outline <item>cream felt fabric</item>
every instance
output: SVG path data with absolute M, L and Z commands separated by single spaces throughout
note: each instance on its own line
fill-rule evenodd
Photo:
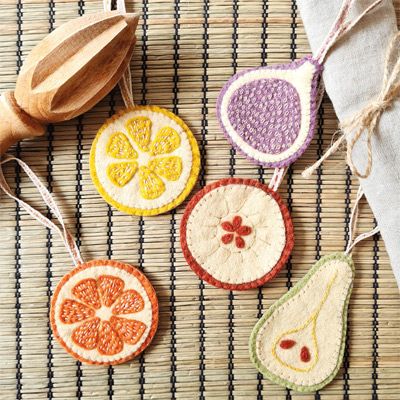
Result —
M 340 121 L 352 116 L 377 96 L 381 89 L 386 49 L 393 36 L 397 32 L 395 12 L 391 0 L 386 0 L 366 17 L 334 47 L 327 57 L 323 77 L 327 91 Z M 372 138 L 373 165 L 371 175 L 366 179 L 361 179 L 361 184 L 380 227 L 398 284 L 400 284 L 400 208 L 396 205 L 400 204 L 400 144 L 400 103 L 397 99 L 392 108 L 383 113 L 378 131 Z M 297 0 L 298 5 L 312 50 L 315 54 L 329 30 L 342 4 L 342 0 Z M 366 139 L 357 142 L 353 152 L 353 159 L 357 169 L 364 171 L 366 164 Z M 359 15 L 373 0 L 359 0 L 352 11 L 352 16 Z
M 189 249 L 198 264 L 213 277 L 222 282 L 239 284 L 256 280 L 268 273 L 276 264 L 280 258 L 286 242 L 286 230 L 280 207 L 272 197 L 259 188 L 247 185 L 233 184 L 219 187 L 206 194 L 195 206 L 188 220 L 186 236 Z M 220 238 L 226 233 L 220 224 L 226 221 L 231 222 L 235 216 L 241 216 L 242 224 L 251 228 L 251 233 L 242 237 L 246 246 L 241 249 L 236 247 L 234 241 L 225 245 Z
M 275 382 L 303 391 L 316 390 L 317 386 L 327 384 L 334 376 L 339 368 L 343 351 L 343 346 L 346 330 L 347 306 L 353 279 L 353 269 L 347 256 L 339 255 L 327 256 L 315 265 L 306 277 L 280 300 L 271 307 L 257 325 L 251 340 L 251 351 L 255 352 L 252 356 L 258 368 Z M 301 360 L 301 350 L 305 345 L 308 349 L 310 357 L 307 361 Z M 295 341 L 294 345 L 288 349 L 281 345 L 282 341 Z

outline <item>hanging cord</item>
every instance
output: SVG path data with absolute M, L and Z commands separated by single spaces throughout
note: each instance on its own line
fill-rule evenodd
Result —
M 75 266 L 83 263 L 80 253 L 72 236 L 67 229 L 64 222 L 60 211 L 52 196 L 36 175 L 23 161 L 12 156 L 6 155 L 0 162 L 0 187 L 8 196 L 14 200 L 33 217 L 46 227 L 57 232 L 63 241 L 73 261 Z M 1 166 L 6 163 L 13 160 L 16 161 L 26 173 L 38 190 L 43 200 L 58 220 L 62 228 L 61 229 L 51 221 L 38 211 L 14 195 L 5 179 Z
M 276 192 L 278 189 L 287 171 L 287 168 L 275 168 L 274 173 L 268 186 L 268 188 Z
M 351 213 L 349 231 L 349 240 L 344 254 L 350 254 L 352 250 L 357 244 L 363 240 L 368 238 L 378 233 L 380 228 L 377 226 L 372 230 L 368 232 L 359 235 L 353 240 L 355 233 L 357 225 L 359 214 L 359 203 L 361 199 L 364 195 L 363 191 L 360 186 L 357 193 L 357 197 L 356 199 Z
M 388 47 L 384 68 L 384 73 L 381 91 L 375 100 L 371 102 L 354 116 L 346 120 L 339 126 L 341 135 L 332 145 L 318 161 L 306 169 L 301 175 L 308 179 L 320 165 L 328 158 L 337 151 L 347 138 L 349 138 L 347 148 L 346 161 L 354 175 L 360 178 L 366 178 L 371 174 L 373 161 L 372 154 L 372 138 L 377 129 L 381 116 L 388 108 L 392 107 L 393 103 L 400 93 L 400 33 L 396 33 Z M 360 172 L 354 164 L 352 155 L 354 147 L 361 138 L 366 130 L 367 137 L 367 165 L 364 172 Z M 354 133 L 350 140 L 349 136 L 353 131 Z
M 134 106 L 133 92 L 132 85 L 132 79 L 131 75 L 130 64 L 128 66 L 124 72 L 119 82 L 120 89 L 122 98 L 126 107 L 129 108 Z M 122 14 L 126 13 L 125 0 L 117 0 L 117 10 Z M 112 11 L 112 0 L 103 0 L 103 7 L 105 11 Z
M 347 18 L 352 7 L 357 0 L 344 0 L 340 9 L 337 17 L 325 40 L 321 46 L 315 58 L 320 64 L 323 64 L 329 52 L 334 45 L 347 33 L 352 29 L 369 13 L 380 4 L 384 0 L 376 0 L 368 7 L 356 18 L 354 20 L 346 21 Z

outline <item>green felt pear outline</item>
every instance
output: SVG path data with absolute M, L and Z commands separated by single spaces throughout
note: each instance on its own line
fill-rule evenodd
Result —
M 333 380 L 340 368 L 343 358 L 347 326 L 347 313 L 350 296 L 352 291 L 354 275 L 354 266 L 351 257 L 341 252 L 322 257 L 297 284 L 269 308 L 253 329 L 249 342 L 250 358 L 257 369 L 268 379 L 282 386 L 301 392 L 311 392 L 319 390 Z M 338 279 L 339 269 L 335 272 L 329 269 L 331 276 L 327 284 L 325 283 L 323 295 L 315 299 L 316 305 L 303 324 L 290 327 L 290 322 L 288 322 L 288 328 L 282 333 L 273 338 L 270 353 L 272 362 L 277 362 L 289 371 L 306 376 L 313 373 L 313 369 L 319 372 L 320 368 L 315 368 L 318 362 L 319 350 L 315 332 L 317 321 L 320 313 L 325 304 L 329 303 L 329 297 L 334 285 L 343 290 L 344 298 L 338 302 L 339 307 L 336 311 L 341 313 L 340 336 L 340 344 L 336 361 L 329 374 L 327 374 L 314 384 L 296 383 L 296 379 L 288 379 L 272 371 L 260 358 L 257 352 L 257 343 L 260 330 L 275 313 L 280 312 L 281 307 L 287 303 L 300 292 L 306 292 L 311 290 L 319 283 L 316 279 L 307 287 L 310 280 L 314 275 L 327 265 L 329 262 L 333 268 L 339 265 L 343 268 L 349 268 L 346 275 L 349 279 Z M 285 351 L 297 351 L 304 367 L 300 368 L 296 365 L 292 365 L 280 357 L 277 350 L 279 346 Z M 304 348 L 303 344 L 296 340 L 296 335 L 306 330 L 310 331 L 311 346 Z M 343 263 L 334 263 L 335 259 Z M 282 314 L 287 310 L 283 309 Z

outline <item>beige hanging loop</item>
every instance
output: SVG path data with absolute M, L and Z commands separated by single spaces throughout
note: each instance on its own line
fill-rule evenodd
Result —
M 385 62 L 384 76 L 381 91 L 375 100 L 369 104 L 353 117 L 340 124 L 340 128 L 342 135 L 326 152 L 318 161 L 302 173 L 302 177 L 309 178 L 317 168 L 321 165 L 323 161 L 336 152 L 345 138 L 348 138 L 347 151 L 347 162 L 354 175 L 360 178 L 366 178 L 370 175 L 372 168 L 372 137 L 376 131 L 383 112 L 392 106 L 394 101 L 398 96 L 400 92 L 400 59 L 399 55 L 400 51 L 400 33 L 397 33 L 394 37 L 389 46 Z M 363 136 L 364 131 L 367 136 L 367 165 L 364 172 L 360 172 L 354 164 L 352 154 L 355 145 Z M 355 132 L 353 136 L 349 139 L 351 132 Z
M 122 98 L 126 107 L 129 108 L 134 106 L 133 92 L 132 85 L 132 80 L 130 67 L 130 63 L 128 63 L 127 67 L 121 77 L 119 84 L 120 89 Z M 117 10 L 122 14 L 126 14 L 126 8 L 124 0 L 117 0 Z M 112 0 L 103 0 L 103 7 L 105 11 L 112 11 Z

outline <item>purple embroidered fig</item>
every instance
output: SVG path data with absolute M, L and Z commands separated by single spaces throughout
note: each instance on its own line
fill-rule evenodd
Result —
M 318 87 L 322 66 L 309 56 L 301 60 L 285 65 L 255 68 L 243 71 L 235 75 L 226 83 L 219 96 L 217 104 L 217 113 L 220 125 L 224 133 L 234 146 L 251 159 L 258 163 L 270 167 L 283 167 L 289 165 L 304 152 L 312 138 L 315 125 L 315 117 L 318 106 Z

